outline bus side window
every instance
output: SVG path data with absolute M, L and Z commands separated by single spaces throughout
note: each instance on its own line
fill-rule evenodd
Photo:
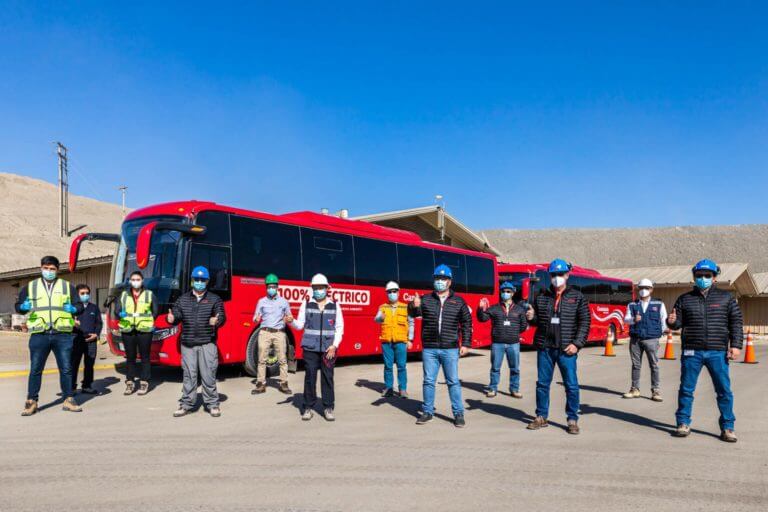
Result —
M 354 237 L 355 275 L 355 285 L 383 286 L 390 281 L 397 281 L 398 277 L 397 264 L 397 249 L 395 243 L 365 238 Z
M 490 295 L 494 295 L 494 265 L 492 260 L 490 259 L 466 255 L 467 292 L 481 294 Z
M 240 277 L 263 277 L 270 273 L 276 273 L 281 280 L 300 280 L 302 276 L 301 265 L 301 250 L 299 234 L 299 228 L 295 226 L 232 215 L 231 220 L 231 227 L 233 243 L 233 273 Z
M 434 253 L 435 266 L 443 264 L 447 265 L 451 270 L 453 275 L 452 282 L 452 287 L 454 291 L 461 293 L 467 292 L 467 280 L 464 255 L 455 253 L 435 250 Z
M 398 257 L 399 285 L 403 288 L 410 289 L 431 290 L 433 286 L 434 259 L 433 250 L 399 244 L 397 246 Z
M 209 245 L 205 244 L 193 243 L 190 258 L 190 269 L 200 266 L 205 266 L 208 270 L 210 275 L 209 288 L 212 292 L 220 296 L 223 300 L 227 300 L 231 298 L 231 249 L 227 247 Z
M 304 280 L 309 281 L 315 273 L 322 273 L 327 277 L 331 284 L 354 284 L 354 262 L 352 236 L 343 234 L 305 228 L 301 228 L 301 235 L 303 270 Z

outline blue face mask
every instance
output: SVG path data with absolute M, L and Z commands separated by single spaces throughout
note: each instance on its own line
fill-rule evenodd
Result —
M 55 270 L 42 270 L 42 275 L 44 279 L 48 281 L 52 281 L 56 279 L 57 273 Z
M 192 284 L 194 290 L 200 292 L 204 291 L 207 287 L 207 283 L 204 281 L 193 281 Z
M 702 290 L 708 289 L 712 284 L 714 279 L 710 278 L 700 277 L 696 277 L 695 279 L 695 283 L 698 288 Z
M 325 299 L 325 298 L 327 294 L 327 290 L 325 289 L 315 289 L 317 290 L 313 290 L 313 298 L 318 301 Z
M 399 293 L 397 292 L 389 292 L 387 295 L 390 302 L 395 302 L 397 301 L 399 297 Z
M 88 294 L 84 294 L 79 296 L 82 303 L 88 303 L 90 299 L 90 295 Z
M 501 299 L 504 301 L 510 300 L 512 297 L 512 293 L 510 292 L 502 292 L 501 295 Z
M 434 287 L 435 291 L 440 292 L 441 292 L 445 291 L 448 287 L 448 282 L 445 280 L 441 280 L 439 279 L 434 281 Z
M 266 291 L 268 296 L 270 297 L 274 297 L 277 293 L 277 288 L 272 287 L 268 287 Z

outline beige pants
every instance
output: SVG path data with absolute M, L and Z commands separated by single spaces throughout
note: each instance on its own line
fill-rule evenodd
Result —
M 280 332 L 274 333 L 261 330 L 258 337 L 258 357 L 257 380 L 260 383 L 266 383 L 267 378 L 266 373 L 267 358 L 270 350 L 274 345 L 277 354 L 280 372 L 279 377 L 281 382 L 287 383 L 288 376 L 287 355 L 287 337 L 285 332 Z

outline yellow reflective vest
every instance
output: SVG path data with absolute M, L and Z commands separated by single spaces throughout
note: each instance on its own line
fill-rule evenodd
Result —
M 63 333 L 71 333 L 74 328 L 74 316 L 64 310 L 64 304 L 71 303 L 70 288 L 70 283 L 61 279 L 56 280 L 51 287 L 50 295 L 43 279 L 39 278 L 30 282 L 27 289 L 28 298 L 33 305 L 26 323 L 30 333 L 41 333 L 51 330 Z
M 408 321 L 407 304 L 398 301 L 395 305 L 387 304 L 380 305 L 379 311 L 384 317 L 381 327 L 380 340 L 386 342 L 397 342 L 408 343 Z
M 120 298 L 122 311 L 128 314 L 123 318 L 119 318 L 119 328 L 121 332 L 130 332 L 134 330 L 141 332 L 152 332 L 154 328 L 154 320 L 152 314 L 152 307 L 153 295 L 151 291 L 147 290 L 143 290 L 139 295 L 135 302 L 131 292 L 123 291 Z

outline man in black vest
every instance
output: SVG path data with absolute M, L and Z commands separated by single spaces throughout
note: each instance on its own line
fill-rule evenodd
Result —
M 628 304 L 625 317 L 625 323 L 630 325 L 630 344 L 629 349 L 632 367 L 631 376 L 631 389 L 622 396 L 628 399 L 640 397 L 639 382 L 640 378 L 643 353 L 647 357 L 651 371 L 651 400 L 658 402 L 663 401 L 660 391 L 660 379 L 659 374 L 658 351 L 660 339 L 666 328 L 667 312 L 663 301 L 651 298 L 654 283 L 649 279 L 641 279 L 637 285 L 639 300 Z

